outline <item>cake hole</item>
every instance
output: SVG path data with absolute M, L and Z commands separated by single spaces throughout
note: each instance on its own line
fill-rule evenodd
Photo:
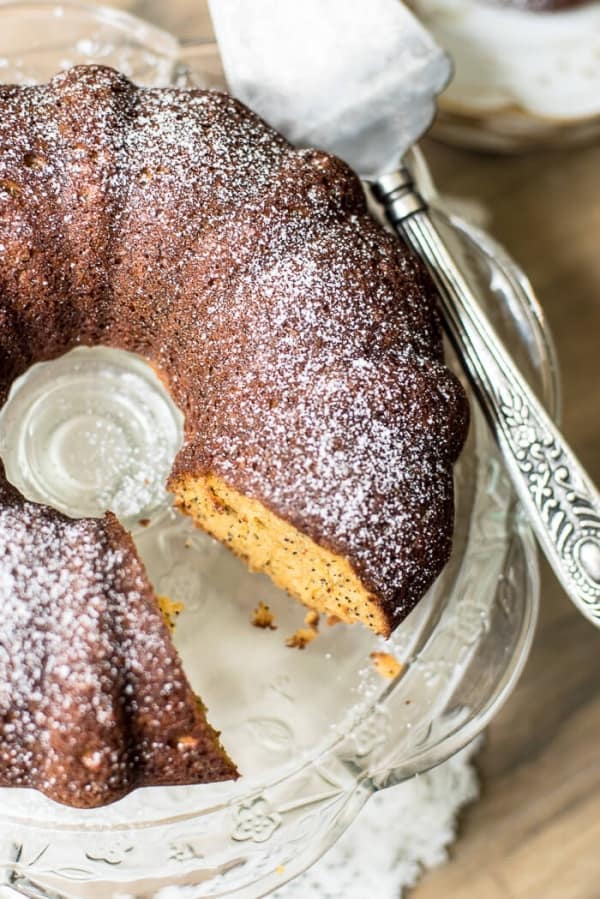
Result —
M 100 517 L 110 509 L 126 526 L 149 517 L 171 502 L 165 484 L 183 439 L 183 416 L 171 399 L 163 383 L 150 365 L 134 354 L 104 347 L 80 347 L 55 360 L 34 365 L 12 385 L 8 400 L 0 412 L 0 456 L 4 462 L 7 478 L 28 500 L 50 506 L 73 518 Z

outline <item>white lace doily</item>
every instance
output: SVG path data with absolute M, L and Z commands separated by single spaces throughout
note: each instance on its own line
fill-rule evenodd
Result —
M 307 872 L 273 894 L 273 899 L 363 899 L 370 896 L 379 899 L 401 899 L 405 889 L 414 885 L 425 870 L 433 868 L 448 860 L 448 846 L 455 840 L 457 814 L 462 807 L 476 798 L 479 792 L 477 776 L 471 760 L 481 745 L 478 739 L 438 768 L 373 796 L 356 820 L 333 848 Z

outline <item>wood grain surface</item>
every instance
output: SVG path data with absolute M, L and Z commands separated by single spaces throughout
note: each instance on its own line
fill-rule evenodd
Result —
M 600 899 L 600 633 L 575 612 L 546 566 L 542 562 L 542 608 L 538 631 L 529 663 L 516 690 L 490 728 L 479 763 L 483 797 L 464 814 L 450 864 L 428 874 L 410 896 L 417 899 Z M 556 342 L 562 372 L 564 432 L 597 484 L 600 480 L 600 146 L 511 157 L 484 155 L 452 149 L 427 140 L 424 148 L 441 191 L 483 202 L 491 214 L 490 229 L 526 270 L 541 300 Z M 112 5 L 130 9 L 188 41 L 212 36 L 205 0 L 143 0 L 137 3 L 117 2 Z

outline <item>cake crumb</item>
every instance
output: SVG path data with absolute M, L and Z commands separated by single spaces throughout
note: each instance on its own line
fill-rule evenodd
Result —
M 171 600 L 170 598 L 164 595 L 158 595 L 157 600 L 159 608 L 170 632 L 174 631 L 177 617 L 178 617 L 185 607 L 184 603 Z
M 389 653 L 381 652 L 372 652 L 370 656 L 376 671 L 383 677 L 389 679 L 393 679 L 399 675 L 405 668 L 404 664 L 397 660 L 394 656 Z
M 263 629 L 274 630 L 278 628 L 275 622 L 274 616 L 268 605 L 259 600 L 258 605 L 252 614 L 252 626 Z
M 139 525 L 142 527 L 147 528 L 150 524 L 151 523 L 149 518 L 143 518 L 139 520 Z
M 312 629 L 318 630 L 319 620 L 320 622 L 320 616 L 318 612 L 314 610 L 309 610 L 306 615 L 304 621 L 306 626 Z
M 285 870 L 285 866 L 283 865 L 278 865 L 276 869 L 276 873 L 280 875 L 284 874 Z
M 293 648 L 303 649 L 318 636 L 318 631 L 313 628 L 299 628 L 293 635 L 286 640 L 286 647 Z
M 318 636 L 319 630 L 320 614 L 315 610 L 310 610 L 306 613 L 304 621 L 305 627 L 300 628 L 290 637 L 286 641 L 286 646 L 293 648 L 303 649 Z

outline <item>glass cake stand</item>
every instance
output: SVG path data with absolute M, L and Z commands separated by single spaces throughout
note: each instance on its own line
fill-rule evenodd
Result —
M 487 428 L 473 402 L 473 426 L 456 472 L 457 500 L 456 531 L 452 559 L 426 598 L 386 643 L 360 627 L 322 625 L 320 636 L 301 653 L 284 642 L 302 624 L 303 612 L 263 576 L 249 574 L 240 562 L 173 512 L 164 498 L 147 512 L 143 528 L 133 514 L 127 519 L 156 590 L 186 604 L 174 635 L 191 682 L 208 705 L 210 718 L 244 776 L 237 783 L 140 790 L 104 810 L 79 811 L 61 807 L 30 790 L 0 789 L 0 865 L 3 891 L 34 897 L 255 897 L 265 895 L 311 865 L 341 834 L 373 793 L 441 763 L 480 733 L 511 692 L 527 658 L 536 622 L 539 584 L 534 542 L 515 500 Z M 218 72 L 218 58 L 213 45 L 182 52 L 174 37 L 121 12 L 79 4 L 0 2 L 0 78 L 25 84 L 46 79 L 63 67 L 83 61 L 114 65 L 139 83 L 159 85 L 194 83 Z M 557 371 L 549 333 L 525 276 L 486 234 L 440 210 L 437 214 L 475 284 L 483 304 L 533 386 L 554 414 L 558 408 Z M 386 680 L 375 670 L 370 655 L 379 651 L 392 654 L 402 667 L 395 680 Z M 277 630 L 260 630 L 250 625 L 252 611 L 261 599 L 274 611 Z M 412 160 L 423 190 L 428 191 L 425 163 L 417 153 Z M 35 394 L 41 380 L 26 375 L 19 389 Z M 190 72 L 190 57 L 202 60 L 201 72 Z M 113 440 L 129 439 L 125 430 L 111 436 Z

